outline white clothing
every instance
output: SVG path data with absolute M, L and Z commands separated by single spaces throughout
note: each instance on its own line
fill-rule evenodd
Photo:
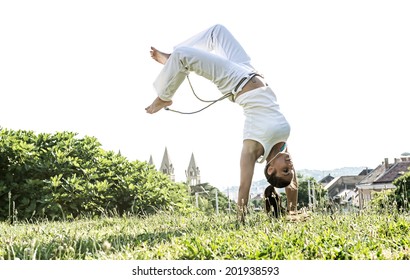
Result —
M 250 58 L 229 31 L 223 25 L 216 25 L 207 29 L 174 47 L 174 51 L 168 59 L 159 75 L 154 82 L 154 86 L 160 98 L 165 101 L 170 101 L 180 85 L 191 71 L 206 78 L 214 83 L 222 94 L 231 93 L 235 94 L 241 90 L 241 87 L 236 88 L 243 78 L 256 73 L 254 69 L 250 64 Z M 240 84 L 243 87 L 245 83 Z
M 168 59 L 160 73 L 154 82 L 154 86 L 160 98 L 165 101 L 171 101 L 176 91 L 188 74 L 192 71 L 201 76 L 206 78 L 214 83 L 222 94 L 233 93 L 235 102 L 244 108 L 245 120 L 243 139 L 250 139 L 260 142 L 264 149 L 264 154 L 257 162 L 263 162 L 274 145 L 281 141 L 286 142 L 290 131 L 289 125 L 279 108 L 275 95 L 269 87 L 260 88 L 244 93 L 235 100 L 236 94 L 241 91 L 247 79 L 257 73 L 250 63 L 250 58 L 230 32 L 223 25 L 214 25 L 174 47 L 174 51 Z
M 270 87 L 266 86 L 249 91 L 239 96 L 235 101 L 237 103 L 244 108 L 245 122 L 243 132 L 243 139 L 250 139 L 258 142 L 264 147 L 264 153 L 258 160 L 259 164 L 264 161 L 275 144 L 282 142 L 286 142 L 290 134 L 290 125 L 284 116 L 281 112 L 276 96 Z

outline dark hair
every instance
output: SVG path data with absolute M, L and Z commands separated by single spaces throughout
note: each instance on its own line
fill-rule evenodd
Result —
M 264 194 L 265 200 L 265 210 L 267 214 L 273 213 L 272 214 L 273 216 L 277 218 L 282 214 L 284 213 L 284 209 L 281 204 L 281 199 L 280 195 L 276 192 L 275 188 L 271 185 L 269 185 L 265 190 Z
M 268 182 L 273 186 L 277 188 L 284 188 L 290 185 L 291 183 L 291 181 L 286 180 L 282 178 L 277 177 L 274 171 L 270 176 L 267 172 L 269 165 L 266 165 L 264 170 L 264 174 Z

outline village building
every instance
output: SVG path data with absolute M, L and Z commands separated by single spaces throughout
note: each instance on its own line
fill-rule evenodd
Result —
M 175 177 L 174 168 L 169 156 L 166 146 L 165 149 L 163 157 L 159 171 L 160 171 L 165 174 L 168 175 L 171 181 L 175 182 Z
M 372 198 L 375 192 L 379 192 L 382 191 L 397 188 L 393 185 L 393 181 L 405 173 L 409 172 L 410 164 L 410 157 L 407 156 L 399 158 L 395 158 L 394 163 L 389 163 L 387 157 L 382 164 L 377 167 L 361 181 L 357 185 L 358 200 L 360 209 L 364 207 Z
M 329 200 L 342 206 L 347 207 L 351 205 L 355 206 L 355 199 L 357 195 L 356 190 L 356 186 L 361 180 L 365 178 L 365 175 L 353 175 L 351 176 L 340 176 L 335 178 L 324 187 L 327 192 Z
M 155 166 L 154 162 L 153 161 L 152 155 L 150 155 L 150 158 L 148 164 L 151 165 Z
M 393 185 L 393 181 L 410 170 L 410 154 L 403 154 L 400 158 L 396 158 L 393 163 L 389 163 L 387 158 L 378 166 L 374 169 L 363 169 L 359 174 L 355 175 L 333 177 L 329 174 L 317 182 L 323 186 L 327 194 L 329 201 L 337 204 L 345 209 L 349 209 L 349 207 L 353 207 L 357 209 L 362 209 L 373 197 L 375 192 L 397 188 Z M 200 170 L 196 163 L 193 152 L 187 168 L 185 171 L 187 185 L 193 188 L 201 184 Z M 165 149 L 159 171 L 169 176 L 170 180 L 175 182 L 175 171 L 166 146 Z M 150 156 L 148 164 L 155 165 L 152 156 Z M 256 196 L 254 199 L 258 200 L 260 197 Z
M 335 178 L 329 174 L 317 182 L 321 185 L 324 186 L 325 186 L 329 183 Z
M 201 184 L 200 175 L 200 170 L 196 163 L 195 158 L 193 153 L 192 153 L 188 166 L 187 170 L 185 170 L 186 178 L 186 182 L 188 186 L 192 187 Z M 175 182 L 175 171 L 168 152 L 167 147 L 165 147 L 165 149 L 160 167 L 158 170 L 163 173 L 169 176 L 170 180 L 174 182 Z M 151 165 L 155 166 L 154 163 L 152 156 L 150 156 L 148 163 Z
M 191 156 L 191 157 L 187 170 L 185 170 L 185 172 L 187 180 L 187 185 L 190 186 L 195 186 L 200 184 L 200 171 L 196 164 L 193 152 Z
M 373 197 L 375 192 L 378 192 L 397 188 L 393 185 L 393 181 L 402 175 L 406 172 L 409 172 L 410 164 L 410 156 L 403 156 L 400 158 L 396 158 L 393 163 L 389 163 L 387 158 L 378 166 L 374 169 L 365 169 L 357 175 L 345 176 L 340 176 L 335 178 L 323 187 L 327 191 L 329 200 L 343 207 L 353 206 L 361 210 Z

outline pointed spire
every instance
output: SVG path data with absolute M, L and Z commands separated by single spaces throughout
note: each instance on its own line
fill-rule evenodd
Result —
M 194 186 L 200 184 L 200 171 L 196 164 L 194 156 L 193 152 L 187 169 L 185 172 L 187 177 L 187 182 L 189 186 Z
M 148 164 L 151 165 L 155 166 L 154 165 L 153 159 L 151 154 L 150 156 Z
M 195 172 L 195 171 L 197 168 L 193 152 L 191 156 L 191 157 L 188 167 L 188 169 L 186 170 L 190 171 L 191 171 L 191 170 Z
M 160 171 L 167 170 L 168 170 L 171 164 L 171 162 L 168 154 L 167 147 L 165 147 L 165 149 L 161 165 L 160 169 L 162 170 Z
M 170 179 L 173 181 L 175 181 L 174 170 L 173 166 L 171 162 L 170 158 L 168 154 L 167 147 L 165 147 L 165 149 L 162 161 L 160 168 L 160 171 L 164 173 L 165 174 L 169 175 Z

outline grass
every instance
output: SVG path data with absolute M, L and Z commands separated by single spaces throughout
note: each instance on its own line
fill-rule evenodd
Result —
M 124 217 L 93 219 L 82 219 L 74 221 L 58 222 L 18 223 L 12 225 L 4 222 L 0 224 L 0 259 L 7 260 L 19 259 L 30 260 L 36 259 L 57 260 L 233 260 L 259 260 L 264 259 L 287 260 L 371 260 L 375 259 L 394 260 L 410 259 L 410 216 L 406 214 L 369 213 L 327 215 L 314 213 L 305 221 L 291 221 L 285 218 L 271 219 L 263 213 L 253 213 L 249 216 L 245 225 L 236 223 L 236 216 L 231 215 L 207 216 L 201 213 L 188 214 L 162 213 L 141 218 L 133 217 Z

